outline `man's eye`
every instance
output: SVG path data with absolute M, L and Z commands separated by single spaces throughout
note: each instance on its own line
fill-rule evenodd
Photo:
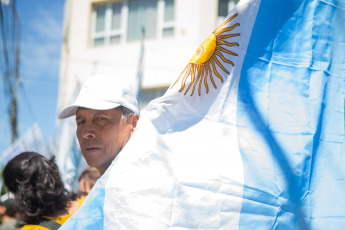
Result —
M 81 125 L 85 123 L 82 119 L 81 121 L 77 121 L 77 126 Z
M 96 118 L 99 120 L 105 120 L 107 118 L 101 117 Z

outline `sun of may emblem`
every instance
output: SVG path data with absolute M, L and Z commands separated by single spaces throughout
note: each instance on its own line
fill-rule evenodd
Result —
M 213 31 L 213 32 L 206 40 L 197 50 L 188 64 L 175 82 L 171 88 L 175 86 L 175 85 L 180 79 L 183 75 L 181 86 L 179 92 L 185 91 L 185 96 L 192 87 L 191 97 L 193 95 L 196 88 L 198 85 L 198 89 L 199 97 L 201 94 L 201 88 L 203 83 L 208 94 L 209 88 L 207 81 L 208 77 L 215 89 L 217 88 L 216 84 L 214 80 L 214 76 L 218 77 L 223 84 L 224 79 L 221 75 L 225 73 L 228 75 L 230 74 L 228 70 L 224 65 L 229 66 L 229 65 L 234 66 L 234 63 L 226 57 L 224 55 L 238 56 L 238 54 L 231 51 L 229 49 L 234 46 L 239 46 L 238 42 L 230 42 L 226 41 L 226 39 L 239 36 L 241 33 L 235 33 L 229 34 L 233 29 L 241 25 L 238 23 L 232 25 L 224 28 L 222 27 L 239 15 L 237 13 L 232 16 L 226 20 Z M 189 77 L 191 78 L 191 82 L 185 90 L 186 82 Z M 216 67 L 217 65 L 224 73 L 219 73 Z M 220 60 L 220 59 L 226 64 L 223 65 Z

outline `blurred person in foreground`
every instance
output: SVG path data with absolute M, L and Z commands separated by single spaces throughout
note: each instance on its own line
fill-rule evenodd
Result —
M 90 191 L 100 176 L 100 174 L 98 170 L 94 167 L 89 167 L 84 170 L 79 177 L 78 182 L 79 180 L 79 186 L 78 197 L 81 198 L 87 196 Z
M 8 162 L 4 169 L 3 174 L 4 182 L 9 191 L 14 194 L 20 216 L 22 221 L 19 225 L 22 230 L 37 230 L 56 229 L 62 225 L 81 205 L 84 200 L 76 200 L 76 194 L 66 190 L 62 181 L 58 167 L 55 162 L 54 157 L 49 160 L 37 153 L 33 152 L 23 152 Z
M 17 220 L 18 214 L 18 210 L 14 199 L 13 198 L 9 198 L 3 202 L 0 202 L 0 220 L 1 218 L 0 230 L 15 230 L 20 229 L 16 227 L 18 219 Z
M 129 87 L 121 82 L 117 81 L 115 77 L 95 75 L 89 78 L 83 86 L 75 102 L 62 110 L 58 117 L 62 119 L 76 115 L 77 132 L 76 132 L 82 153 L 89 166 L 97 168 L 102 176 L 117 155 L 126 144 L 135 130 L 139 117 L 138 104 L 133 90 Z

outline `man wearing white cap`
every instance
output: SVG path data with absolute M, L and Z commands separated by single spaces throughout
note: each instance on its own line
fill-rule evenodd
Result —
M 66 107 L 61 111 L 58 117 L 61 119 L 76 115 L 77 132 L 76 132 L 82 153 L 89 166 L 97 168 L 102 176 L 113 160 L 125 145 L 130 138 L 136 127 L 139 117 L 138 104 L 134 93 L 132 89 L 120 82 L 116 81 L 114 77 L 100 76 L 96 75 L 89 78 L 83 86 L 76 100 L 73 104 Z

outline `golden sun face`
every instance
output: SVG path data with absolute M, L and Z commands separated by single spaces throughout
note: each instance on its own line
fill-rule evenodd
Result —
M 216 84 L 214 80 L 214 76 L 218 77 L 223 84 L 224 79 L 223 76 L 225 77 L 230 74 L 228 70 L 235 65 L 234 63 L 226 57 L 224 55 L 238 56 L 238 54 L 231 51 L 229 49 L 234 46 L 239 46 L 238 42 L 227 42 L 226 39 L 239 36 L 239 33 L 227 34 L 227 32 L 231 31 L 235 28 L 241 24 L 237 23 L 232 26 L 221 28 L 226 24 L 235 18 L 238 14 L 237 13 L 232 16 L 226 20 L 213 31 L 213 32 L 197 50 L 185 68 L 180 75 L 171 88 L 178 82 L 183 75 L 181 86 L 179 92 L 185 91 L 185 96 L 192 87 L 191 97 L 193 95 L 196 88 L 198 85 L 198 91 L 199 97 L 201 94 L 201 89 L 203 82 L 206 89 L 206 93 L 210 92 L 207 81 L 208 77 L 215 89 L 217 88 Z M 185 90 L 186 82 L 189 77 L 191 78 L 191 82 Z M 220 74 L 216 67 L 220 68 L 222 70 Z

